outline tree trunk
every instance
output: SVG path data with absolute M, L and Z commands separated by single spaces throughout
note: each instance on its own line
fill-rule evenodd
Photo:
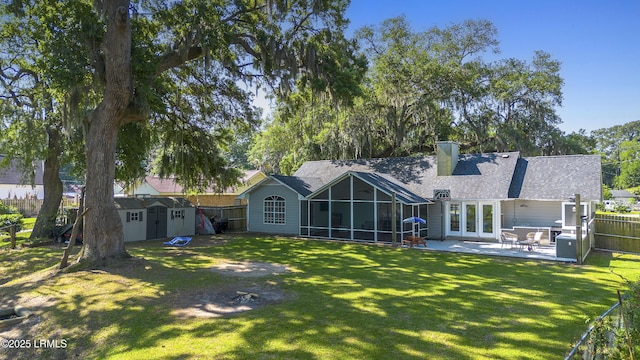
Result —
M 46 158 L 44 162 L 43 177 L 44 199 L 36 220 L 33 230 L 30 236 L 30 240 L 48 238 L 55 225 L 56 216 L 61 202 L 63 191 L 63 185 L 59 177 L 60 163 L 60 158 L 62 151 L 61 140 L 62 136 L 58 127 L 54 125 L 50 125 L 47 130 L 48 138 L 48 150 Z
M 86 139 L 86 181 L 85 208 L 91 209 L 90 215 L 86 217 L 83 238 L 83 249 L 79 260 L 102 264 L 111 259 L 128 257 L 124 244 L 122 224 L 114 204 L 114 184 L 117 136 L 132 94 L 131 67 L 131 31 L 129 17 L 129 0 L 116 0 L 114 1 L 105 1 L 105 13 L 108 17 L 107 33 L 102 47 L 105 59 L 105 76 L 106 80 L 103 100 L 92 114 Z
M 96 117 L 91 123 L 87 137 L 87 152 L 85 202 L 85 208 L 92 209 L 90 214 L 86 216 L 83 234 L 83 249 L 80 261 L 88 261 L 96 263 L 104 263 L 111 258 L 124 258 L 128 256 L 124 247 L 124 241 L 122 224 L 114 204 L 115 152 L 118 130 L 106 109 L 98 108 Z

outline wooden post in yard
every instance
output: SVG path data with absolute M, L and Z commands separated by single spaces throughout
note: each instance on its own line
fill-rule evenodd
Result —
M 10 237 L 11 249 L 15 249 L 16 247 L 16 228 L 15 224 L 12 224 L 9 229 Z
M 70 255 L 73 246 L 76 240 L 77 234 L 78 234 L 79 226 L 82 222 L 86 213 L 88 212 L 89 208 L 87 208 L 80 214 L 78 214 L 74 223 L 68 245 L 64 249 L 63 256 L 59 268 L 62 269 L 66 268 L 68 265 L 68 259 Z
M 392 241 L 393 247 L 397 246 L 397 229 L 396 218 L 397 214 L 396 205 L 396 194 L 394 191 L 392 194 L 392 200 L 391 204 L 392 206 L 391 213 L 392 223 L 391 221 L 392 237 Z
M 582 254 L 583 256 L 582 246 L 583 242 L 582 235 L 582 217 L 580 199 L 580 194 L 575 194 L 575 204 L 576 212 L 575 210 L 576 218 L 576 245 L 577 259 L 577 263 L 581 265 L 583 260 Z

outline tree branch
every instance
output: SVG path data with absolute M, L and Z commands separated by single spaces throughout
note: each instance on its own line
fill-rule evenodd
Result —
M 158 66 L 156 70 L 156 75 L 159 75 L 172 68 L 178 67 L 190 61 L 198 58 L 204 55 L 204 52 L 201 46 L 198 45 L 189 47 L 188 49 L 175 49 L 166 53 L 161 56 Z

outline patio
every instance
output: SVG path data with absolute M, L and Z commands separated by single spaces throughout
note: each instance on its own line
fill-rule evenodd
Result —
M 516 245 L 512 248 L 508 245 L 503 245 L 500 243 L 494 243 L 473 241 L 457 240 L 446 240 L 442 241 L 434 240 L 427 240 L 427 247 L 419 246 L 414 246 L 413 249 L 454 252 L 475 254 L 497 256 L 512 257 L 541 260 L 564 262 L 576 262 L 576 259 L 556 257 L 556 251 L 555 246 L 543 246 L 535 247 L 535 251 L 520 250 Z

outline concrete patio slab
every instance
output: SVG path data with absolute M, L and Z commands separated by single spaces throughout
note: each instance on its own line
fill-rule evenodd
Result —
M 504 245 L 495 243 L 461 240 L 446 240 L 442 241 L 436 240 L 427 240 L 427 246 L 415 246 L 411 249 L 429 250 L 432 251 L 442 251 L 464 253 L 484 255 L 510 257 L 563 262 L 571 262 L 575 263 L 576 259 L 556 257 L 556 250 L 554 246 L 543 246 L 535 247 L 534 251 L 529 251 L 525 248 L 521 249 L 517 246 Z

